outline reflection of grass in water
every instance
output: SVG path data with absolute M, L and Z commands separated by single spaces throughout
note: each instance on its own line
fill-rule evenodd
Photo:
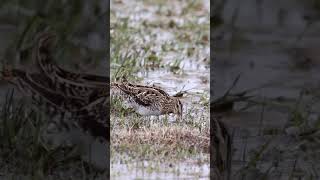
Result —
M 95 168 L 81 160 L 80 154 L 76 146 L 65 146 L 61 145 L 55 146 L 51 146 L 42 135 L 48 126 L 48 118 L 42 113 L 29 109 L 27 103 L 21 100 L 17 101 L 13 99 L 13 91 L 7 94 L 5 102 L 1 109 L 0 130 L 0 137 L 1 141 L 0 152 L 0 158 L 2 159 L 1 168 L 1 174 L 3 173 L 9 178 L 11 174 L 16 177 L 23 176 L 27 178 L 43 179 L 49 177 L 54 177 L 54 179 L 65 179 L 64 175 L 69 174 L 73 174 L 79 177 L 91 177 L 98 172 Z

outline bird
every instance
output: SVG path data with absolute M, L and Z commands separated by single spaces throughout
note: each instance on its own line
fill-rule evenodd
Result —
M 51 49 L 56 39 L 57 35 L 51 32 L 42 32 L 37 38 L 38 43 L 34 50 L 33 56 L 39 69 L 44 75 L 48 77 L 57 90 L 59 90 L 63 93 L 69 93 L 75 96 L 98 97 L 91 94 L 98 94 L 94 91 L 102 92 L 107 90 L 106 82 L 109 82 L 109 78 L 101 76 L 85 74 L 73 73 L 62 68 L 55 63 L 51 54 Z M 122 98 L 127 106 L 133 108 L 141 115 L 158 115 L 174 113 L 178 115 L 180 120 L 182 117 L 182 105 L 179 99 L 171 96 L 161 89 L 153 86 L 134 85 L 130 83 L 111 83 L 110 89 L 113 94 Z M 73 88 L 69 88 L 72 92 L 65 91 L 65 86 Z
M 225 124 L 220 118 L 215 115 L 214 115 L 210 117 L 210 151 L 211 157 L 210 159 L 212 168 L 211 173 L 211 179 L 224 179 L 229 180 L 231 175 L 231 171 L 232 151 L 232 140 L 227 128 Z
M 55 39 L 56 35 L 51 33 L 43 32 L 36 38 L 38 42 L 34 45 L 33 54 L 33 58 L 38 68 L 39 72 L 28 72 L 21 69 L 13 68 L 9 65 L 3 64 L 2 79 L 7 81 L 19 89 L 24 94 L 32 97 L 32 102 L 37 106 L 45 106 L 49 113 L 55 115 L 61 115 L 61 120 L 66 113 L 71 115 L 67 118 L 70 120 L 74 120 L 85 130 L 89 132 L 96 137 L 101 137 L 107 140 L 110 138 L 109 133 L 108 108 L 107 108 L 109 100 L 109 79 L 108 77 L 91 74 L 77 73 L 61 68 L 54 60 L 51 50 L 53 42 Z
M 157 116 L 167 114 L 174 114 L 177 118 L 177 120 L 181 120 L 183 111 L 183 105 L 179 99 L 179 98 L 171 96 L 159 87 L 142 85 L 130 83 L 130 82 L 123 81 L 121 82 L 112 82 L 110 88 L 110 93 L 111 97 L 115 98 L 119 98 L 123 103 L 126 108 L 132 108 L 139 114 L 143 116 L 153 116 L 151 115 Z
M 20 69 L 11 69 L 7 67 L 2 72 L 2 79 L 12 84 L 16 87 L 25 95 L 31 97 L 33 104 L 37 107 L 45 107 L 48 115 L 52 117 L 60 116 L 61 123 L 63 123 L 65 117 L 68 121 L 69 120 L 74 120 L 85 130 L 90 132 L 93 136 L 97 137 L 101 137 L 107 140 L 109 139 L 108 131 L 109 125 L 108 117 L 107 116 L 108 112 L 107 107 L 109 99 L 108 96 L 100 95 L 100 98 L 93 99 L 92 101 L 88 101 L 88 98 L 85 98 L 73 96 L 69 96 L 65 94 L 62 94 L 49 86 L 48 81 L 44 76 L 41 76 L 41 73 L 29 73 Z M 70 115 L 66 117 L 65 116 L 66 113 Z

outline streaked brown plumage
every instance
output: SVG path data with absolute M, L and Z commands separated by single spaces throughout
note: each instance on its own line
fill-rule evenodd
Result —
M 50 34 L 43 33 L 38 39 L 36 46 L 34 47 L 33 56 L 38 64 L 40 73 L 31 73 L 18 69 L 13 69 L 5 65 L 2 74 L 2 79 L 6 80 L 17 86 L 26 96 L 31 96 L 33 101 L 37 106 L 44 105 L 50 109 L 54 109 L 53 114 L 63 114 L 66 112 L 71 113 L 70 119 L 76 120 L 83 129 L 88 130 L 95 136 L 99 136 L 109 140 L 109 132 L 108 109 L 107 107 L 109 99 L 109 78 L 90 74 L 81 74 L 75 73 L 65 70 L 54 63 L 52 55 L 50 51 L 50 47 L 54 36 Z
M 11 83 L 18 87 L 21 92 L 26 95 L 32 97 L 32 101 L 37 107 L 42 106 L 46 107 L 47 113 L 50 115 L 52 115 L 64 117 L 64 113 L 72 114 L 67 118 L 71 118 L 68 120 L 76 120 L 79 124 L 84 130 L 88 130 L 92 135 L 102 137 L 109 140 L 108 126 L 109 127 L 107 103 L 109 100 L 108 96 L 99 95 L 101 97 L 92 99 L 89 101 L 87 100 L 91 98 L 86 98 L 73 96 L 69 96 L 65 94 L 62 94 L 49 86 L 48 87 L 47 79 L 37 73 L 28 73 L 24 71 L 17 69 L 8 70 L 8 69 L 2 72 L 2 79 L 6 80 Z
M 34 58 L 40 71 L 44 75 L 48 78 L 53 87 L 58 91 L 61 91 L 61 93 L 79 97 L 93 97 L 91 96 L 95 91 L 104 92 L 106 95 L 108 92 L 109 78 L 104 76 L 82 73 L 77 73 L 71 72 L 62 68 L 55 63 L 51 54 L 51 47 L 56 38 L 56 34 L 50 33 L 45 32 L 40 34 L 38 38 L 38 42 L 34 50 Z
M 111 96 L 119 97 L 123 101 L 125 106 L 128 107 L 133 108 L 138 114 L 147 116 L 152 115 L 174 114 L 178 115 L 178 119 L 182 119 L 183 106 L 179 99 L 175 97 L 173 97 L 168 94 L 163 90 L 157 87 L 151 86 L 136 85 L 126 82 L 122 82 L 118 83 L 114 82 L 115 83 L 111 83 Z

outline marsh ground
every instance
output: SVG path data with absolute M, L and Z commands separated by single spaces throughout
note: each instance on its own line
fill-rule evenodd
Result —
M 117 102 L 113 100 L 111 115 L 111 175 L 112 179 L 140 178 L 144 179 L 163 178 L 180 178 L 207 179 L 209 174 L 209 62 L 210 51 L 209 46 L 209 2 L 200 0 L 196 1 L 143 1 L 115 0 L 111 3 L 111 77 L 114 81 L 123 76 L 132 82 L 148 85 L 158 85 L 172 95 L 180 92 L 184 95 L 181 99 L 184 105 L 184 114 L 183 121 L 177 123 L 164 116 L 160 120 L 138 116 L 134 113 L 128 112 Z

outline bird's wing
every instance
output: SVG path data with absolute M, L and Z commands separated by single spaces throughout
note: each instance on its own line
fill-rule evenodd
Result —
M 159 93 L 164 96 L 171 96 L 161 88 L 156 86 L 148 86 L 138 85 L 134 85 L 137 87 L 145 88 L 151 90 L 155 90 Z
M 17 81 L 17 85 L 23 92 L 23 93 L 27 92 L 31 92 L 31 94 L 27 94 L 27 95 L 31 95 L 33 97 L 39 97 L 55 107 L 65 110 L 72 110 L 75 108 L 79 108 L 86 104 L 87 103 L 84 98 L 74 97 L 68 97 L 54 90 L 42 83 L 45 80 L 41 80 L 40 75 L 36 73 L 32 74 L 30 74 L 18 69 L 14 69 L 13 72 L 14 76 L 16 76 L 18 80 Z M 39 77 L 36 80 L 35 77 Z
M 156 103 L 156 101 L 159 101 L 160 97 L 158 93 L 154 91 L 150 90 L 149 91 L 145 91 L 140 93 L 136 95 L 136 99 L 141 103 L 141 101 L 143 105 L 148 106 L 152 104 Z

